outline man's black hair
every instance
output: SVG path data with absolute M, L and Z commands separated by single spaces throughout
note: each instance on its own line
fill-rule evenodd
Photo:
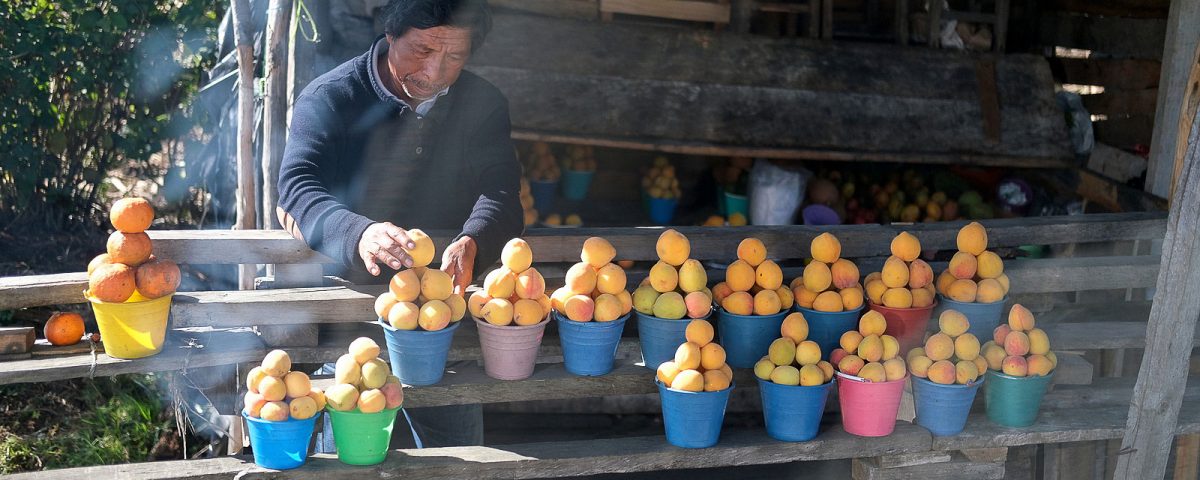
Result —
M 486 0 L 391 0 L 381 12 L 385 34 L 395 37 L 403 36 L 410 28 L 425 29 L 440 26 L 446 26 L 469 29 L 471 33 L 471 48 L 472 52 L 482 45 L 491 28 L 491 15 Z

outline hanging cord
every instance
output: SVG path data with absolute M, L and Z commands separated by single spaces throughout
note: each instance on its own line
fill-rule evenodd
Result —
M 291 41 L 295 42 L 295 33 L 299 33 L 307 41 L 315 43 L 320 42 L 320 37 L 313 16 L 307 7 L 306 3 L 302 0 L 298 0 L 296 4 L 296 16 L 297 20 L 295 29 Z

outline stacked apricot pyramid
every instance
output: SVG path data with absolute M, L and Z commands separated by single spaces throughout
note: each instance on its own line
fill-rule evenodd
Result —
M 613 261 L 616 255 L 616 249 L 606 240 L 599 237 L 591 237 L 585 240 L 580 256 L 581 262 L 575 264 L 567 271 L 564 286 L 554 291 L 550 298 L 550 305 L 561 314 L 574 321 L 585 322 L 591 321 L 604 322 L 615 321 L 631 311 L 633 307 L 632 295 L 625 289 L 627 281 L 625 271 Z
M 304 372 L 290 370 L 292 365 L 289 355 L 284 350 L 273 350 L 265 356 L 260 366 L 256 366 L 247 373 L 246 384 L 248 391 L 244 397 L 244 409 L 248 416 L 270 421 L 303 420 L 311 417 L 326 406 L 326 397 L 320 389 L 312 386 L 309 378 Z
M 800 307 L 825 312 L 837 312 L 854 310 L 862 307 L 864 295 L 862 286 L 859 282 L 859 269 L 851 260 L 840 258 L 841 250 L 840 241 L 833 235 L 827 232 L 814 238 L 809 246 L 812 260 L 805 268 L 802 276 L 795 279 L 790 284 L 796 302 Z
M 545 280 L 538 270 L 532 266 L 533 258 L 531 247 L 524 239 L 514 238 L 509 241 L 502 250 L 501 259 L 502 266 L 490 272 L 485 278 L 482 289 L 473 293 L 467 307 L 473 317 L 482 319 L 493 325 L 504 326 L 514 324 L 520 326 L 536 325 L 548 316 L 551 309 L 551 300 L 545 293 Z
M 727 267 L 725 281 L 717 284 L 713 290 L 716 300 L 725 311 L 737 315 L 773 315 L 790 308 L 794 302 L 792 291 L 783 285 L 783 273 L 777 262 L 767 259 L 767 250 L 762 241 L 756 238 L 751 237 L 743 240 L 738 244 L 737 253 L 738 259 Z
M 773 341 L 768 350 L 768 355 L 759 360 L 754 366 L 754 373 L 758 378 L 783 385 L 817 386 L 830 381 L 835 373 L 831 363 L 821 360 L 822 354 L 820 347 L 816 342 L 807 339 L 809 328 L 807 322 L 801 313 L 791 313 L 784 320 L 781 327 L 781 337 Z
M 865 280 L 867 298 L 874 304 L 892 308 L 924 308 L 933 305 L 935 298 L 935 288 L 933 284 L 933 271 L 929 264 L 920 258 L 921 246 L 919 239 L 906 231 L 895 236 L 890 245 L 891 255 L 885 262 L 881 271 L 869 274 Z
M 992 303 L 1002 300 L 1007 295 L 1010 285 L 1009 279 L 1005 273 L 1002 260 L 996 253 L 986 250 L 988 242 L 986 230 L 980 223 L 972 222 L 959 230 L 956 240 L 958 250 L 951 259 L 947 270 L 939 275 L 936 283 L 938 292 L 946 297 L 959 302 Z
M 886 327 L 886 321 L 882 314 L 870 309 L 860 319 L 858 329 L 845 332 L 840 339 L 838 348 L 831 352 L 830 360 L 838 371 L 848 375 L 860 377 L 871 382 L 895 381 L 905 377 L 907 370 L 905 360 L 899 357 L 899 343 L 894 337 L 884 334 Z
M 1035 327 L 1035 318 L 1031 312 L 1020 304 L 1015 304 L 1009 312 L 1008 323 L 999 325 L 993 332 L 993 340 L 986 343 L 982 347 L 988 368 L 1016 377 L 1048 375 L 1057 365 L 1057 357 L 1050 349 L 1050 344 L 1047 334 L 1042 330 Z
M 411 229 L 407 233 L 417 246 L 409 251 L 415 266 L 395 273 L 389 284 L 389 290 L 376 297 L 375 310 L 379 318 L 386 320 L 393 328 L 400 330 L 414 330 L 418 328 L 427 331 L 438 331 L 463 318 L 467 309 L 466 303 L 462 295 L 453 293 L 452 278 L 445 272 L 427 267 L 434 255 L 433 241 L 420 229 Z
M 659 260 L 650 270 L 649 275 L 635 291 L 632 297 L 632 306 L 640 313 L 666 319 L 705 318 L 711 313 L 713 301 L 713 293 L 707 286 L 707 274 L 703 266 L 698 260 L 690 258 L 690 243 L 686 236 L 673 229 L 669 229 L 660 234 L 656 244 L 656 250 Z
M 109 237 L 106 246 L 107 252 L 99 255 L 89 262 L 88 268 L 89 284 L 86 295 L 102 302 L 119 303 L 129 300 L 136 292 L 146 299 L 153 299 L 173 294 L 178 287 L 181 279 L 179 267 L 170 260 L 157 259 L 153 254 L 153 244 L 145 230 L 150 227 L 155 213 L 149 202 L 141 198 L 125 198 L 115 202 L 110 210 L 110 221 L 116 230 Z
M 403 394 L 399 378 L 391 374 L 388 364 L 378 357 L 381 348 L 374 341 L 366 337 L 360 337 L 351 342 L 347 353 L 340 357 L 335 364 L 335 384 L 324 391 L 329 407 L 339 411 L 351 411 L 357 409 L 362 413 L 375 413 L 387 409 L 398 408 L 403 402 Z
M 732 381 L 732 369 L 725 363 L 726 357 L 724 349 L 714 341 L 714 329 L 708 321 L 700 319 L 690 321 L 685 331 L 686 342 L 678 347 L 674 361 L 668 361 L 660 364 L 657 370 L 657 379 L 672 389 L 694 392 L 706 391 L 710 392 L 723 390 L 729 387 Z
M 939 317 L 939 331 L 928 338 L 923 346 L 912 349 L 907 356 L 911 372 L 918 377 L 926 378 L 935 383 L 947 385 L 952 384 L 966 385 L 976 381 L 987 369 L 987 361 L 980 355 L 981 349 L 979 341 L 973 334 L 968 333 L 969 321 L 962 313 L 948 308 Z

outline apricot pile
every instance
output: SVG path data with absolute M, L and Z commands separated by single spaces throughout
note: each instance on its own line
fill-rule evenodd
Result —
M 152 241 L 146 233 L 154 218 L 154 211 L 149 202 L 141 198 L 124 198 L 114 203 L 110 210 L 110 220 L 115 230 L 108 239 L 105 253 L 99 255 L 89 262 L 88 269 L 89 285 L 85 295 L 103 302 L 118 303 L 125 302 L 134 296 L 135 291 L 144 299 L 155 299 L 175 293 L 181 279 L 179 267 L 171 260 L 157 259 L 153 254 Z
M 532 195 L 529 181 L 523 176 L 520 182 L 520 189 L 519 198 L 523 209 L 524 225 L 527 227 L 536 223 L 540 215 L 535 206 L 535 201 Z
M 711 324 L 703 319 L 690 320 L 685 332 L 685 342 L 678 347 L 674 360 L 661 363 L 657 370 L 657 379 L 672 389 L 693 392 L 711 392 L 723 390 L 730 387 L 732 380 L 732 369 L 725 363 L 726 355 L 724 349 L 713 340 L 715 332 Z
M 783 275 L 780 266 L 775 262 L 767 258 L 767 250 L 762 241 L 756 238 L 750 237 L 741 241 L 737 248 L 737 259 L 727 267 L 725 281 L 719 283 L 713 287 L 714 300 L 727 312 L 737 315 L 774 315 L 791 308 L 794 302 L 794 297 L 791 290 L 783 284 Z
M 822 354 L 820 347 L 816 342 L 807 339 L 809 330 L 808 324 L 802 313 L 790 313 L 784 320 L 781 327 L 781 337 L 773 341 L 768 350 L 768 355 L 763 357 L 754 366 L 754 373 L 760 379 L 783 385 L 817 386 L 831 381 L 834 375 L 834 366 L 829 362 L 821 360 Z
M 805 268 L 802 276 L 795 279 L 789 284 L 796 303 L 801 307 L 824 312 L 838 312 L 859 309 L 863 304 L 864 294 L 862 286 L 859 282 L 859 269 L 851 260 L 840 258 L 841 250 L 840 241 L 833 235 L 826 232 L 813 239 L 810 246 L 812 260 Z
M 982 345 L 982 356 L 986 359 L 987 368 L 1017 377 L 1048 375 L 1057 365 L 1057 357 L 1050 349 L 1050 344 L 1047 334 L 1035 326 L 1035 317 L 1028 309 L 1016 303 L 1010 310 L 1007 324 L 1001 324 L 993 331 L 993 339 Z
M 472 294 L 467 303 L 467 308 L 473 317 L 497 326 L 515 325 L 520 326 L 536 325 L 546 318 L 551 310 L 551 300 L 546 294 L 545 280 L 539 271 L 532 267 L 533 257 L 530 245 L 524 239 L 514 238 L 507 243 L 501 253 L 501 266 L 488 274 L 485 278 L 482 288 Z
M 847 375 L 859 377 L 871 382 L 895 381 L 903 378 L 908 374 L 905 360 L 899 356 L 899 344 L 896 338 L 885 334 L 886 320 L 881 314 L 873 310 L 868 310 L 861 316 L 857 330 L 846 331 L 839 340 L 839 348 L 834 349 L 830 355 L 830 361 L 838 371 Z
M 958 250 L 951 259 L 946 271 L 942 272 L 936 280 L 937 291 L 945 297 L 961 302 L 993 303 L 1004 299 L 1010 288 L 1009 279 L 1005 273 L 1002 260 L 996 253 L 986 250 L 988 242 L 986 230 L 980 223 L 973 222 L 960 229 L 956 238 Z
M 597 164 L 594 154 L 594 147 L 586 145 L 568 145 L 566 164 L 569 170 L 580 172 L 595 172 Z
M 632 308 L 643 314 L 665 319 L 704 318 L 711 313 L 715 292 L 707 287 L 707 274 L 703 266 L 698 260 L 690 258 L 690 243 L 686 236 L 673 229 L 668 229 L 661 234 L 656 243 L 656 250 L 659 260 L 650 270 L 649 275 L 634 292 L 632 296 Z
M 988 364 L 981 352 L 980 342 L 973 334 L 968 333 L 969 322 L 965 315 L 955 310 L 947 309 L 939 317 L 939 331 L 927 338 L 924 346 L 912 349 L 907 356 L 910 370 L 915 376 L 926 378 L 934 383 L 946 385 L 955 384 L 966 385 L 975 382 L 986 370 Z
M 881 271 L 868 274 L 865 280 L 867 298 L 871 303 L 891 308 L 924 308 L 933 305 L 936 291 L 933 282 L 933 271 L 929 264 L 920 258 L 921 246 L 916 236 L 904 231 L 895 236 L 890 245 L 891 254 L 885 262 Z
M 403 402 L 403 394 L 399 378 L 391 374 L 388 364 L 379 358 L 380 348 L 376 342 L 366 337 L 360 337 L 350 343 L 347 354 L 340 356 L 335 365 L 335 384 L 326 389 L 325 398 L 330 408 L 339 411 L 350 411 L 357 410 L 362 413 L 374 413 L 400 407 Z
M 561 176 L 561 170 L 553 153 L 549 145 L 544 142 L 537 142 L 532 145 L 531 156 L 531 167 L 529 171 L 529 177 L 535 181 L 540 181 L 553 182 L 558 181 Z
M 424 265 L 416 266 L 397 272 L 389 282 L 389 288 L 377 298 L 374 306 L 377 316 L 397 330 L 413 330 L 438 331 L 463 318 L 467 310 L 467 305 L 462 295 L 453 293 L 453 284 L 450 275 L 440 270 L 428 268 L 426 261 Z M 414 239 L 418 246 L 409 254 L 417 253 L 424 255 L 423 242 L 428 241 L 428 257 L 432 259 L 432 241 L 418 229 L 408 230 L 409 237 L 414 237 L 415 231 L 422 240 Z
M 654 161 L 654 165 L 642 179 L 642 186 L 645 191 L 650 197 L 664 199 L 678 198 L 682 195 L 679 182 L 675 175 L 675 168 L 670 164 L 668 159 L 664 157 L 657 157 Z
M 581 250 L 580 261 L 569 268 L 565 277 L 565 285 L 555 290 L 549 298 L 550 306 L 568 319 L 581 322 L 595 321 L 600 322 L 612 322 L 622 317 L 633 309 L 633 297 L 626 289 L 627 278 L 624 269 L 614 261 L 616 250 L 607 240 L 599 237 L 591 237 L 586 239 Z
M 282 350 L 273 350 L 266 355 L 260 365 L 255 367 L 248 372 L 246 378 L 247 392 L 244 397 L 244 410 L 248 416 L 269 421 L 305 420 L 312 417 L 326 406 L 326 396 L 319 388 L 312 386 L 310 379 L 305 373 L 298 371 L 291 371 L 292 363 L 288 354 Z

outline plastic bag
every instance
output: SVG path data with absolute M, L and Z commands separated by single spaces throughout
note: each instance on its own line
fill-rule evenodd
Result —
M 1081 96 L 1072 92 L 1061 91 L 1056 93 L 1056 99 L 1060 108 L 1064 110 L 1073 150 L 1076 155 L 1085 159 L 1092 151 L 1095 143 L 1091 114 L 1083 107 Z
M 782 168 L 764 159 L 757 159 L 751 170 L 749 178 L 750 202 L 750 215 L 752 223 L 756 225 L 791 225 L 805 194 L 805 187 L 812 173 L 804 168 Z

